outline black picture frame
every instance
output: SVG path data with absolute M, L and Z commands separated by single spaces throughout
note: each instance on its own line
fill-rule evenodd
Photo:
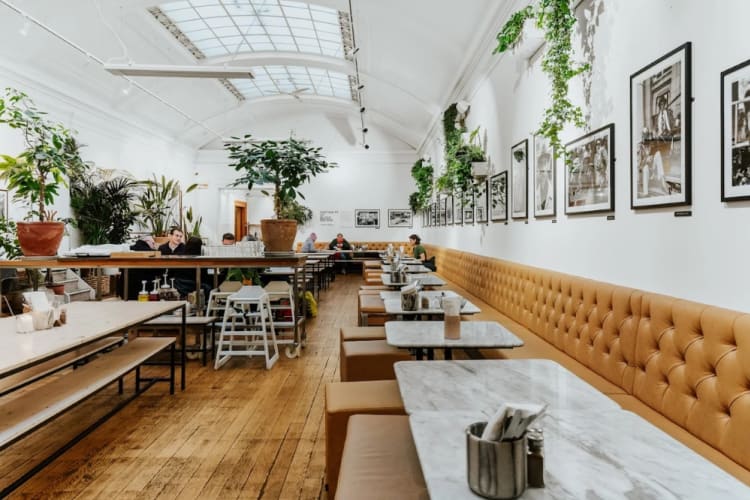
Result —
M 615 211 L 615 156 L 615 123 L 611 123 L 582 136 L 566 144 L 565 183 L 565 213 L 570 215 L 575 214 L 605 212 Z
M 478 184 L 475 189 L 475 221 L 479 224 L 485 224 L 489 222 L 489 215 L 488 211 L 489 201 L 489 191 L 488 193 L 489 184 L 487 180 Z
M 554 217 L 556 214 L 556 164 L 554 151 L 547 137 L 539 134 L 533 135 L 534 155 L 534 183 L 533 187 L 534 199 L 534 217 Z
M 474 194 L 473 189 L 471 192 L 462 192 L 462 225 L 474 225 Z
M 396 227 L 413 228 L 413 212 L 409 209 L 388 209 L 388 227 Z
M 454 195 L 452 194 L 447 196 L 446 211 L 446 221 L 447 225 L 454 225 Z
M 491 201 L 490 210 L 490 218 L 492 222 L 502 222 L 507 221 L 508 217 L 507 190 L 507 180 L 508 172 L 504 171 L 495 175 L 490 178 L 490 197 Z
M 378 229 L 380 226 L 380 209 L 355 209 L 354 215 L 355 221 L 355 227 L 360 228 L 367 228 Z
M 434 228 L 438 226 L 438 212 L 437 201 L 436 201 L 431 204 L 431 224 Z
M 750 58 L 722 72 L 720 84 L 721 95 L 720 99 L 721 119 L 721 201 L 725 202 L 750 200 L 750 125 L 747 120 L 750 116 Z
M 631 208 L 635 209 L 687 205 L 691 203 L 692 129 L 691 42 L 687 42 L 644 67 L 630 76 L 630 124 Z
M 440 213 L 439 211 L 440 219 L 440 226 L 447 226 L 447 203 L 448 197 L 444 195 L 440 199 Z
M 511 147 L 511 181 L 512 185 L 510 190 L 511 194 L 511 218 L 516 219 L 528 219 L 528 139 L 524 139 Z

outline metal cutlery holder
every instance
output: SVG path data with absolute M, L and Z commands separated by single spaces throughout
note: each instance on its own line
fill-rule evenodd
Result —
M 468 426 L 466 430 L 467 452 L 467 474 L 469 485 L 472 491 L 481 496 L 494 499 L 509 499 L 518 497 L 524 493 L 527 481 L 526 458 L 527 451 L 526 436 L 512 441 L 492 441 L 482 440 L 481 437 L 487 422 L 478 422 Z

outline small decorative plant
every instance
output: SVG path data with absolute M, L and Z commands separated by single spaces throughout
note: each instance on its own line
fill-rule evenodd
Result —
M 70 148 L 71 142 L 75 144 L 72 132 L 60 124 L 52 123 L 45 119 L 45 113 L 40 111 L 26 94 L 8 87 L 0 100 L 0 122 L 22 132 L 26 148 L 18 157 L 0 155 L 0 178 L 6 180 L 9 189 L 14 191 L 13 199 L 24 203 L 30 208 L 26 219 L 48 220 L 47 206 L 53 204 L 61 188 L 66 186 L 65 179 L 69 164 L 81 163 L 77 148 Z
M 325 160 L 320 147 L 310 147 L 308 143 L 293 137 L 280 141 L 268 140 L 257 143 L 251 142 L 251 135 L 245 135 L 242 139 L 225 145 L 232 163 L 228 165 L 241 174 L 234 182 L 232 186 L 246 186 L 249 191 L 255 186 L 272 185 L 275 189 L 271 192 L 265 188 L 260 189 L 263 194 L 274 197 L 274 213 L 277 219 L 282 219 L 284 209 L 299 197 L 305 199 L 300 190 L 301 186 L 307 183 L 314 177 L 338 165 Z
M 588 64 L 573 64 L 571 37 L 576 18 L 568 0 L 540 0 L 536 6 L 528 6 L 513 14 L 497 35 L 498 44 L 492 53 L 501 53 L 516 46 L 521 39 L 524 24 L 529 20 L 534 20 L 539 28 L 544 31 L 547 44 L 547 48 L 542 60 L 542 69 L 550 78 L 552 103 L 545 111 L 543 120 L 536 134 L 548 137 L 556 158 L 566 151 L 558 135 L 568 123 L 580 127 L 585 127 L 581 108 L 572 104 L 568 97 L 569 80 L 590 69 Z

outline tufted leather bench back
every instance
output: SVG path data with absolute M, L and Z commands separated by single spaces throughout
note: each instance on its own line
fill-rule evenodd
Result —
M 445 248 L 429 245 L 427 254 L 438 255 L 438 272 L 467 290 L 570 356 L 640 400 L 745 467 L 750 469 L 750 315 L 674 298 Z

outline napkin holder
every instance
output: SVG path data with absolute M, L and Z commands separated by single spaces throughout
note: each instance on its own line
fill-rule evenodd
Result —
M 417 284 L 411 284 L 406 286 L 402 287 L 401 292 L 401 309 L 404 311 L 417 311 L 419 308 L 419 289 Z
M 498 499 L 512 499 L 521 495 L 525 492 L 527 484 L 527 468 L 526 457 L 527 451 L 526 435 L 514 440 L 504 441 L 492 441 L 480 439 L 487 422 L 477 422 L 468 426 L 466 430 L 467 460 L 467 472 L 469 487 L 475 493 L 485 498 Z

